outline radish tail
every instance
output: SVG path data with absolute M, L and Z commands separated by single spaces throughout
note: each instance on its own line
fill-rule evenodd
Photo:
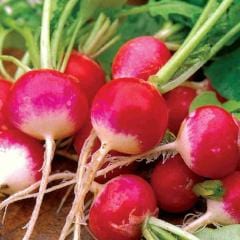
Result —
M 37 199 L 36 198 L 36 203 L 30 220 L 27 226 L 27 230 L 23 239 L 24 240 L 29 240 L 34 228 L 36 222 L 39 215 L 41 205 L 43 200 L 44 194 L 45 190 L 46 191 L 48 180 L 51 170 L 51 166 L 52 160 L 54 156 L 55 147 L 55 143 L 53 139 L 51 138 L 46 138 L 46 148 L 44 158 L 44 162 L 42 172 L 42 179 L 41 181 Z
M 94 131 L 92 130 L 89 136 L 86 140 L 83 146 L 81 153 L 79 157 L 77 173 L 76 175 L 77 181 L 75 188 L 75 198 L 71 209 L 66 219 L 66 221 L 61 233 L 59 240 L 63 240 L 67 237 L 68 233 L 70 227 L 73 222 L 76 213 L 76 209 L 75 199 L 77 199 L 77 194 L 80 188 L 82 183 L 82 179 L 84 174 L 86 170 L 86 165 L 89 155 L 90 154 L 96 138 L 96 135 Z M 78 230 L 79 229 L 75 230 L 78 231 Z

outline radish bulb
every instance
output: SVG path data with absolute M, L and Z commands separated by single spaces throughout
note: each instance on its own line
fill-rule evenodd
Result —
M 200 228 L 212 223 L 217 224 L 225 225 L 236 224 L 240 224 L 240 172 L 237 171 L 226 177 L 221 179 L 223 196 L 218 199 L 219 200 L 209 199 L 207 201 L 207 212 L 199 218 L 192 222 L 188 225 L 184 227 L 184 230 L 191 232 L 194 232 Z M 208 183 L 212 181 L 207 181 Z M 204 182 L 202 186 L 204 186 Z M 203 190 L 203 188 L 200 189 Z M 219 188 L 218 191 L 219 193 Z M 209 195 L 209 190 L 208 193 Z
M 71 75 L 75 77 L 79 80 L 79 83 L 87 97 L 90 103 L 91 103 L 99 88 L 103 86 L 105 82 L 105 76 L 104 72 L 100 66 L 95 61 L 79 52 L 75 51 L 73 51 L 70 56 L 68 63 L 65 70 L 65 73 Z
M 5 103 L 7 100 L 8 95 L 12 86 L 12 83 L 3 79 L 0 76 L 0 125 L 5 124 L 6 122 L 6 118 L 3 112 L 3 107 Z
M 129 164 L 138 159 L 145 159 L 154 154 L 169 150 L 177 151 L 182 157 L 187 166 L 195 173 L 200 176 L 213 179 L 221 178 L 230 174 L 236 170 L 238 163 L 239 157 L 238 138 L 239 130 L 235 120 L 233 118 L 228 112 L 221 108 L 216 106 L 205 106 L 197 109 L 189 114 L 182 123 L 176 141 L 156 147 L 145 153 L 129 157 L 123 157 L 118 159 L 124 164 Z
M 0 193 L 9 195 L 17 192 L 22 190 L 36 182 L 41 178 L 41 170 L 43 162 L 43 157 L 44 153 L 42 145 L 37 141 L 33 138 L 24 134 L 17 130 L 7 129 L 3 130 L 0 130 L 0 159 L 1 163 L 0 172 Z
M 51 164 L 54 154 L 55 145 L 54 140 L 67 137 L 75 133 L 83 124 L 87 117 L 88 111 L 88 105 L 87 100 L 78 83 L 75 79 L 54 70 L 36 70 L 30 71 L 21 76 L 20 78 L 13 87 L 6 104 L 6 112 L 10 122 L 17 128 L 23 132 L 31 136 L 41 140 L 45 140 L 46 146 L 43 169 L 42 172 L 42 179 L 35 207 L 32 214 L 24 240 L 25 239 L 29 239 L 37 219 L 47 184 L 48 177 L 51 170 Z
M 76 214 L 80 214 L 82 219 L 78 221 L 83 221 L 83 210 L 85 197 L 89 190 L 98 169 L 104 164 L 106 155 L 112 150 L 127 154 L 135 154 L 142 153 L 150 149 L 161 142 L 167 127 L 168 115 L 167 107 L 163 98 L 155 88 L 143 80 L 131 78 L 125 78 L 111 81 L 100 89 L 94 99 L 91 111 L 91 122 L 96 133 L 101 142 L 101 147 L 94 154 L 87 170 L 82 163 L 80 164 L 81 172 L 85 171 L 81 179 L 79 179 L 80 186 L 78 190 L 71 210 L 68 216 L 60 238 L 64 239 L 72 222 Z
M 184 212 L 192 208 L 197 201 L 197 195 L 193 192 L 193 188 L 196 183 L 201 181 L 203 179 L 192 172 L 186 165 L 180 155 L 177 155 L 172 158 L 167 159 L 164 163 L 160 162 L 155 166 L 151 175 L 151 184 L 156 195 L 158 203 L 159 208 L 164 210 L 168 212 L 177 213 Z
M 141 236 L 141 226 L 145 218 L 150 215 L 156 215 L 157 211 L 157 206 L 154 193 L 150 185 L 146 181 L 139 177 L 134 175 L 123 175 L 113 179 L 104 185 L 95 199 L 90 209 L 89 216 L 89 229 L 98 240 L 108 240 L 112 239 L 117 240 L 139 240 Z
M 158 72 L 161 67 L 166 64 L 166 62 L 171 58 L 171 53 L 163 42 L 151 36 L 142 36 L 130 40 L 121 46 L 116 55 L 113 61 L 112 67 L 112 71 L 113 79 L 124 78 L 130 77 L 144 79 L 142 80 L 147 80 L 150 76 Z

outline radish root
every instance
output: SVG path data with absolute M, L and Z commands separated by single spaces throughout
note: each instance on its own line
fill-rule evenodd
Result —
M 26 233 L 25 234 L 23 240 L 29 240 L 34 228 L 36 222 L 39 215 L 40 209 L 46 189 L 48 181 L 48 178 L 50 174 L 51 170 L 51 166 L 52 160 L 54 156 L 55 147 L 55 143 L 53 139 L 51 138 L 46 138 L 46 148 L 44 157 L 44 161 L 42 173 L 42 177 L 40 185 L 38 194 L 32 215 L 28 224 Z

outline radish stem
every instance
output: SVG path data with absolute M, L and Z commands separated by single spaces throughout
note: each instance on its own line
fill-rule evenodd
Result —
M 42 24 L 41 36 L 40 45 L 41 63 L 41 68 L 52 68 L 51 48 L 50 43 L 50 24 L 52 5 L 52 0 L 45 0 L 44 3 L 43 7 Z

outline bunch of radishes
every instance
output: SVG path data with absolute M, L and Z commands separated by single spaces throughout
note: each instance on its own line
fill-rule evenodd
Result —
M 214 222 L 225 224 L 239 223 L 240 216 L 240 190 L 240 174 L 236 172 L 240 157 L 238 141 L 239 135 L 239 126 L 235 118 L 224 109 L 212 105 L 201 107 L 190 113 L 189 108 L 192 101 L 198 94 L 197 84 L 191 83 L 179 86 L 166 94 L 162 95 L 156 85 L 149 81 L 169 60 L 172 56 L 165 43 L 151 36 L 141 36 L 126 42 L 117 52 L 112 65 L 112 80 L 106 83 L 104 71 L 98 63 L 84 54 L 74 50 L 70 54 L 64 72 L 52 66 L 52 60 L 49 51 L 50 25 L 48 20 L 52 2 L 44 1 L 45 19 L 42 23 L 40 69 L 29 70 L 25 65 L 14 60 L 25 72 L 12 84 L 5 80 L 0 79 L 0 155 L 3 162 L 0 172 L 0 194 L 14 194 L 0 204 L 0 210 L 10 203 L 25 197 L 39 186 L 36 202 L 24 239 L 29 239 L 36 223 L 44 194 L 48 191 L 47 185 L 51 178 L 51 163 L 54 157 L 56 146 L 55 141 L 73 137 L 75 150 L 79 154 L 76 175 L 61 175 L 75 182 L 75 197 L 59 239 L 65 240 L 73 224 L 74 240 L 81 238 L 81 225 L 88 223 L 91 232 L 98 240 L 138 240 L 141 236 L 141 228 L 144 220 L 150 216 L 157 216 L 162 210 L 175 213 L 186 212 L 194 206 L 198 198 L 193 191 L 194 185 L 206 179 L 222 179 L 224 191 L 221 202 L 214 200 L 208 200 L 208 212 L 184 229 L 194 231 L 203 225 Z M 149 183 L 133 171 L 132 162 L 145 159 L 159 159 L 151 171 Z M 89 209 L 85 206 L 89 191 L 93 193 L 93 200 Z M 164 143 L 170 134 L 167 129 L 176 136 L 175 141 Z M 167 153 L 171 155 L 162 161 L 160 155 Z M 202 196 L 209 196 L 195 190 Z M 2 55 L 2 59 L 12 59 Z M 45 141 L 45 153 L 43 145 L 41 141 Z M 107 179 L 98 179 L 104 175 Z M 65 152 L 66 157 L 71 153 Z

